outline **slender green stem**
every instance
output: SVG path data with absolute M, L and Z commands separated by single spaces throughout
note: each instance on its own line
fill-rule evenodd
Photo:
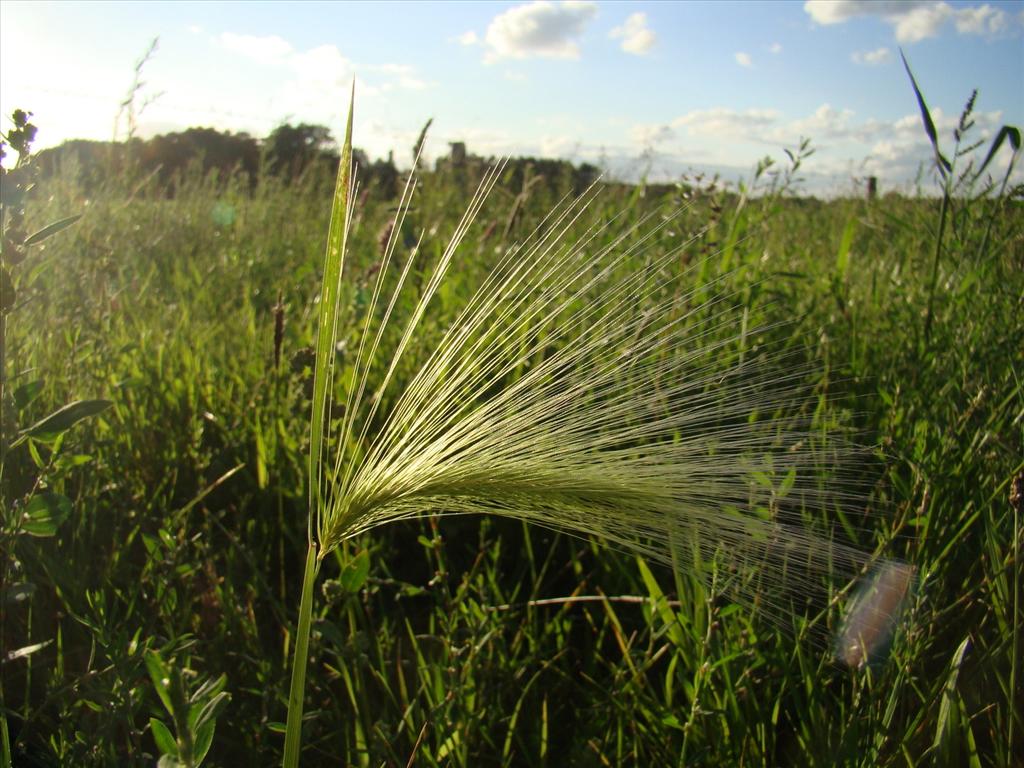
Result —
M 0 427 L 2 427 L 2 434 L 0 434 L 0 484 L 3 480 L 9 438 L 7 431 L 8 426 L 6 405 L 7 399 L 6 356 L 6 346 L 7 318 L 5 313 L 0 312 Z M 0 237 L 4 231 L 4 210 L 0 206 Z M 0 254 L 0 270 L 6 266 L 4 258 Z
M 12 768 L 12 756 L 6 715 L 0 712 L 0 768 Z M 4 701 L 2 684 L 0 684 L 0 709 L 3 709 Z
M 934 298 L 937 285 L 938 271 L 950 200 L 950 192 L 948 188 L 944 192 L 941 205 L 939 225 L 936 242 L 930 282 L 925 328 L 925 342 L 929 342 L 933 318 L 933 312 Z
M 329 411 L 338 325 L 339 295 L 351 211 L 352 177 L 352 121 L 354 101 L 354 82 L 336 184 L 329 229 L 318 322 L 308 470 L 309 506 L 307 533 L 309 543 L 302 587 L 299 620 L 295 639 L 283 765 L 287 768 L 296 768 L 299 760 L 305 679 L 311 623 L 313 591 L 320 563 L 316 537 L 323 533 L 321 524 L 326 508 L 322 471 L 323 433 L 325 419 L 329 419 Z M 328 544 L 322 554 L 330 550 Z
M 1013 628 L 1009 693 L 1009 715 L 1007 753 L 1007 765 L 1013 764 L 1012 758 L 1014 751 L 1014 728 L 1015 722 L 1020 715 L 1019 710 L 1014 708 L 1014 704 L 1017 688 L 1017 669 L 1020 657 L 1019 642 L 1022 618 L 1020 611 L 1020 580 L 1017 576 L 1020 571 L 1019 549 L 1020 541 L 1020 525 L 1019 512 L 1023 502 L 1020 498 L 1010 501 L 1013 509 L 1013 565 L 1011 571 L 1011 580 L 1013 584 Z M 1011 497 L 1012 495 L 1012 483 L 1020 482 L 1020 475 L 1011 482 Z
M 705 603 L 707 614 L 707 623 L 704 640 L 701 647 L 694 679 L 691 706 L 688 719 L 684 729 L 684 735 L 678 764 L 684 766 L 688 764 L 686 759 L 691 732 L 701 711 L 699 703 L 703 688 L 706 682 L 709 671 L 707 665 L 715 622 L 715 612 L 714 603 L 717 579 L 717 568 L 713 572 L 710 589 L 705 592 Z
M 984 259 L 988 251 L 988 245 L 996 215 L 1003 210 L 1006 197 L 1006 188 L 1013 170 L 1016 157 L 1016 150 L 1007 168 L 998 194 L 992 204 L 994 209 L 988 219 L 985 232 L 978 253 L 979 260 Z
M 311 622 L 313 592 L 319 567 L 316 544 L 311 542 L 307 553 L 300 604 L 299 619 L 294 646 L 283 764 L 284 768 L 297 768 L 299 760 L 306 671 Z

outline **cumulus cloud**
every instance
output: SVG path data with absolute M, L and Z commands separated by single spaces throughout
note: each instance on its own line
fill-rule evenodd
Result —
M 824 25 L 840 24 L 857 17 L 877 16 L 893 27 L 898 42 L 911 43 L 937 36 L 947 22 L 952 21 L 959 34 L 996 35 L 1008 29 L 1009 21 L 1006 12 L 986 4 L 957 9 L 943 1 L 929 0 L 806 0 L 804 10 L 817 23 Z
M 918 167 L 932 167 L 933 155 L 930 143 L 926 137 L 918 114 L 909 114 L 890 122 L 877 122 L 876 129 L 870 136 L 865 133 L 865 143 L 870 145 L 864 166 L 866 172 L 883 178 L 910 177 Z M 983 112 L 977 111 L 973 116 L 975 123 L 974 136 L 988 142 L 1002 124 L 1002 113 L 998 111 Z M 931 113 L 940 137 L 940 143 L 948 148 L 952 140 L 952 134 L 959 122 L 959 114 L 946 114 L 941 108 L 933 108 Z M 997 159 L 992 172 L 1004 168 L 1009 154 Z
M 244 35 L 227 32 L 220 35 L 218 39 L 222 47 L 232 52 L 260 62 L 279 62 L 294 52 L 291 44 L 277 35 L 261 36 Z
M 540 140 L 539 149 L 541 156 L 550 158 L 569 157 L 576 156 L 579 152 L 581 144 L 577 139 L 562 135 L 557 136 L 542 136 Z
M 891 140 L 882 140 L 875 143 L 871 148 L 869 158 L 885 163 L 892 163 L 899 162 L 906 153 L 905 148 L 900 146 L 895 142 Z
M 736 164 L 739 158 L 763 157 L 767 153 L 777 157 L 781 147 L 794 147 L 802 137 L 808 137 L 817 151 L 808 167 L 808 178 L 819 176 L 818 191 L 836 191 L 853 176 L 875 175 L 889 188 L 909 183 L 919 172 L 933 167 L 934 155 L 916 110 L 896 119 L 884 120 L 860 118 L 850 109 L 825 103 L 808 113 L 789 116 L 772 109 L 737 110 L 723 107 L 695 110 L 663 123 L 633 125 L 630 130 L 633 152 L 657 150 L 658 163 L 682 163 L 683 156 L 703 167 Z M 973 137 L 982 141 L 981 153 L 1003 122 L 1001 112 L 976 111 Z M 958 115 L 934 106 L 932 114 L 943 147 L 951 146 L 952 134 L 958 123 Z M 1008 153 L 999 157 L 992 171 L 994 175 L 1005 169 L 1009 158 Z M 736 166 L 738 176 L 748 173 L 749 169 Z
M 431 84 L 418 77 L 415 68 L 410 65 L 389 63 L 381 65 L 373 65 L 360 67 L 362 71 L 384 73 L 389 79 L 381 85 L 381 90 L 386 91 L 398 89 L 413 90 L 422 90 L 428 88 Z
M 656 42 L 656 35 L 647 26 L 646 13 L 639 12 L 630 15 L 623 24 L 612 29 L 609 36 L 614 39 L 619 38 L 623 39 L 620 46 L 623 51 L 636 55 L 644 55 L 649 52 Z
M 857 51 L 851 54 L 851 58 L 854 63 L 865 65 L 878 65 L 889 61 L 891 57 L 891 53 L 889 49 L 885 47 L 881 47 L 870 51 Z
M 802 137 L 808 137 L 827 157 L 831 146 L 842 144 L 846 155 L 862 152 L 872 163 L 871 168 L 876 175 L 889 176 L 896 172 L 905 173 L 931 158 L 931 147 L 921 125 L 921 117 L 915 112 L 893 120 L 858 120 L 852 110 L 824 103 L 808 115 L 786 119 L 779 111 L 768 109 L 735 110 L 727 108 L 694 110 L 676 118 L 666 125 L 635 125 L 631 134 L 638 144 L 646 146 L 676 138 L 671 129 L 684 130 L 689 137 L 728 140 L 735 145 L 748 144 L 767 147 L 794 146 Z M 1002 113 L 975 111 L 975 138 L 989 141 L 1002 123 Z M 931 110 L 942 143 L 948 144 L 958 123 L 958 115 L 947 114 L 937 107 Z M 882 173 L 884 163 L 898 163 L 898 167 Z
M 953 9 L 945 2 L 936 4 L 922 5 L 911 9 L 905 13 L 901 13 L 887 19 L 889 23 L 894 25 L 897 41 L 911 43 L 937 36 L 941 28 L 949 18 Z
M 738 52 L 734 54 L 735 61 L 741 66 L 748 68 L 752 68 L 753 66 L 752 57 L 748 53 L 742 52 Z
M 823 25 L 829 25 L 842 23 L 852 18 L 871 15 L 890 16 L 905 12 L 923 4 L 920 0 L 878 0 L 874 1 L 864 0 L 807 0 L 804 4 L 804 10 L 816 22 Z
M 956 13 L 954 18 L 957 31 L 963 34 L 994 35 L 1004 31 L 1007 27 L 1007 16 L 1003 10 L 994 8 L 987 4 L 977 7 L 965 8 Z
M 685 127 L 690 134 L 716 137 L 750 137 L 777 123 L 781 113 L 772 109 L 751 109 L 742 111 L 719 107 L 705 110 L 694 110 L 673 120 L 671 125 L 676 128 Z
M 472 46 L 480 43 L 479 37 L 475 31 L 470 30 L 470 31 L 465 32 L 455 38 L 458 43 L 464 46 Z
M 303 51 L 297 50 L 286 40 L 276 35 L 262 36 L 243 35 L 227 32 L 216 38 L 221 47 L 230 52 L 289 73 L 293 78 L 291 90 L 295 96 L 316 96 L 327 90 L 334 96 L 353 79 L 356 67 L 336 46 L 328 44 L 317 46 Z M 405 64 L 386 63 L 377 65 L 364 65 L 359 67 L 361 73 L 375 73 L 377 82 L 372 84 L 360 83 L 360 93 L 366 94 L 397 89 L 420 90 L 431 85 L 419 77 L 413 67 Z
M 864 140 L 859 133 L 865 127 L 853 125 L 854 111 L 847 109 L 838 109 L 825 102 L 808 116 L 792 120 L 778 125 L 767 137 L 771 141 L 782 144 L 796 144 L 803 136 L 821 141 Z
M 484 61 L 492 62 L 502 58 L 522 59 L 536 57 L 567 59 L 579 59 L 578 40 L 597 13 L 596 3 L 572 0 L 556 3 L 545 0 L 536 1 L 514 7 L 498 15 L 490 22 L 484 37 L 488 50 Z
M 353 74 L 352 62 L 341 54 L 338 48 L 333 45 L 321 45 L 302 52 L 296 52 L 289 57 L 288 65 L 296 74 L 301 82 L 308 87 L 341 88 L 350 80 Z
M 670 125 L 662 124 L 637 124 L 632 127 L 630 132 L 631 138 L 635 144 L 644 147 L 652 147 L 670 141 L 675 138 L 675 131 Z

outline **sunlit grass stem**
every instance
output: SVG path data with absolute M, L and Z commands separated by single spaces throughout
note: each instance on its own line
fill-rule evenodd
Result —
M 339 293 L 351 213 L 352 183 L 352 123 L 354 92 L 354 84 L 336 184 L 330 223 L 319 307 L 308 472 L 309 509 L 307 527 L 308 549 L 304 568 L 298 625 L 294 645 L 284 753 L 284 765 L 291 768 L 298 765 L 301 742 L 301 730 L 313 593 L 320 562 L 314 530 L 314 516 L 319 522 L 323 511 L 322 454 L 324 442 L 323 428 L 329 401 L 328 392 L 333 381 L 334 365 L 333 345 L 337 334 Z

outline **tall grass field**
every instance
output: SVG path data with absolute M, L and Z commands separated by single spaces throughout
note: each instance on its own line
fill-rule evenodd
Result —
M 3 182 L 3 414 L 0 539 L 0 766 L 267 766 L 293 759 L 306 766 L 1012 766 L 1024 764 L 1024 662 L 1021 546 L 1024 542 L 1024 209 L 994 161 L 1020 152 L 1015 128 L 975 146 L 967 110 L 955 137 L 935 135 L 922 94 L 917 94 L 936 157 L 918 193 L 822 200 L 801 196 L 798 175 L 807 145 L 775 176 L 760 167 L 739 187 L 691 177 L 673 185 L 582 184 L 571 174 L 543 174 L 523 163 L 449 162 L 419 169 L 406 191 L 371 174 L 354 186 L 319 164 L 300 175 L 182 170 L 169 179 L 132 164 L 130 151 L 84 175 L 74 162 L 37 174 L 26 114 L 8 130 Z M 328 240 L 345 251 L 340 281 L 327 258 Z M 683 524 L 669 523 L 677 500 L 689 503 Z M 305 666 L 301 686 L 291 686 L 297 657 Z

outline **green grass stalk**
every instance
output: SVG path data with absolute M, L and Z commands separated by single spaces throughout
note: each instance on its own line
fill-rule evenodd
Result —
M 311 433 L 308 469 L 309 505 L 307 528 L 308 549 L 304 571 L 298 624 L 295 638 L 287 716 L 284 761 L 285 768 L 296 768 L 299 761 L 303 705 L 313 594 L 320 561 L 326 550 L 318 551 L 314 533 L 314 515 L 318 526 L 324 511 L 325 500 L 322 483 L 322 455 L 325 420 L 329 418 L 329 391 L 333 382 L 334 362 L 334 341 L 337 335 L 339 297 L 348 229 L 352 210 L 352 124 L 354 101 L 354 88 L 353 84 L 346 130 L 336 183 L 329 230 L 319 310 L 311 422 Z
M 1020 636 L 1024 619 L 1020 609 L 1020 578 L 1014 578 L 1011 574 L 1011 580 L 1013 587 L 1013 602 L 1012 611 L 1013 623 L 1008 696 L 1008 710 L 1007 765 L 1011 765 L 1013 761 L 1015 730 L 1016 720 L 1021 717 L 1020 709 L 1014 706 L 1017 689 L 1017 677 L 1020 660 Z M 1024 470 L 1021 470 L 1011 481 L 1010 500 L 1013 513 L 1013 537 L 1012 574 L 1021 572 L 1020 551 L 1021 530 L 1020 525 L 1020 511 L 1024 503 Z
M 940 211 L 938 231 L 936 235 L 936 239 L 929 285 L 924 337 L 926 344 L 930 339 L 934 313 L 934 302 L 937 285 L 944 236 L 950 203 L 949 183 L 944 186 Z

